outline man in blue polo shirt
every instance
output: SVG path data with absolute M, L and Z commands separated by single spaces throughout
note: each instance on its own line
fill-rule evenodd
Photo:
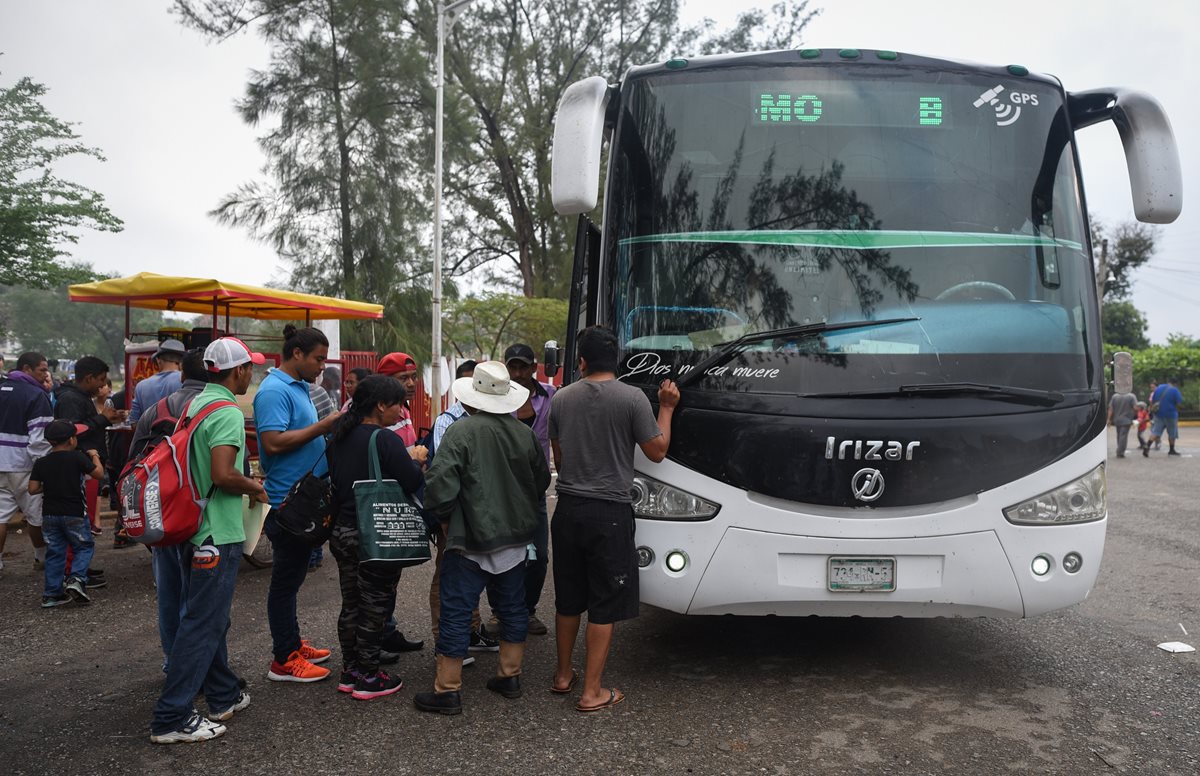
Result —
M 273 565 L 267 605 L 274 655 L 267 678 L 275 681 L 314 682 L 326 678 L 330 671 L 315 665 L 328 659 L 331 651 L 312 647 L 301 638 L 296 612 L 298 592 L 306 577 L 312 548 L 309 543 L 282 530 L 275 519 L 275 513 L 293 485 L 312 469 L 318 477 L 327 474 L 324 438 L 340 415 L 335 411 L 319 421 L 309 393 L 309 384 L 322 372 L 328 353 L 328 341 L 323 333 L 314 328 L 297 329 L 289 324 L 284 331 L 283 360 L 279 368 L 268 372 L 254 399 L 254 410 L 261 465 L 266 475 L 265 487 L 272 507 L 266 518 L 263 530 L 273 545 Z

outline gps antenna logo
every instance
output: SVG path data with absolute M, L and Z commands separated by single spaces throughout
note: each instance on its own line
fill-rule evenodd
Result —
M 991 105 L 996 113 L 996 126 L 1008 126 L 1016 122 L 1021 114 L 1021 106 L 1003 103 L 998 95 L 1006 89 L 1003 85 L 998 85 L 993 88 L 983 92 L 973 104 L 977 109 L 985 104 Z

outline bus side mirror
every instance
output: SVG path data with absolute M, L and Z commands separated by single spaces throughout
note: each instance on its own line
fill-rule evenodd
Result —
M 1070 94 L 1068 103 L 1075 130 L 1110 118 L 1118 130 L 1125 152 L 1135 215 L 1139 221 L 1160 224 L 1170 223 L 1176 220 L 1182 209 L 1182 179 L 1178 150 L 1170 122 L 1160 103 L 1148 94 L 1129 90 L 1108 88 Z
M 600 172 L 600 162 L 606 111 L 611 91 L 604 77 L 594 76 L 573 84 L 565 90 L 557 108 L 554 123 L 551 178 L 551 199 L 556 211 L 562 215 L 575 215 L 593 210 L 597 206 Z
M 559 362 L 560 352 L 556 340 L 545 341 L 544 349 L 543 366 L 546 379 L 553 378 L 559 370 L 560 366 Z
M 1113 358 L 1113 380 L 1115 393 L 1131 393 L 1133 389 L 1133 376 L 1132 355 L 1127 352 L 1115 352 Z

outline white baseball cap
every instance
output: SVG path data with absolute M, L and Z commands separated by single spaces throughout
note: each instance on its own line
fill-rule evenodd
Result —
M 204 361 L 209 372 L 218 373 L 248 363 L 260 365 L 265 364 L 265 356 L 260 353 L 251 351 L 247 345 L 238 338 L 230 337 L 224 337 L 214 341 L 207 346 L 204 353 Z

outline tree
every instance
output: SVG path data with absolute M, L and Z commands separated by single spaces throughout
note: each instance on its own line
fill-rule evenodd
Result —
M 484 359 L 499 359 L 507 346 L 520 341 L 537 349 L 547 340 L 562 340 L 566 333 L 568 302 L 559 299 L 529 298 L 512 294 L 486 294 L 478 296 L 468 296 L 449 305 L 444 326 L 445 335 L 457 356 Z
M 1124 222 L 1109 228 L 1097 220 L 1092 220 L 1091 227 L 1093 248 L 1096 252 L 1097 290 L 1101 300 L 1118 300 L 1127 299 L 1131 293 L 1134 271 L 1152 259 L 1159 233 L 1155 226 L 1135 221 Z
M 600 75 L 616 83 L 630 66 L 694 50 L 704 53 L 798 46 L 803 28 L 817 14 L 807 10 L 808 3 L 777 3 L 769 12 L 754 8 L 742 13 L 732 30 L 715 35 L 710 20 L 698 28 L 683 28 L 678 20 L 679 0 L 505 0 L 473 9 L 459 20 L 447 46 L 448 112 L 452 128 L 448 133 L 448 190 L 457 214 L 458 256 L 452 268 L 463 272 L 498 260 L 489 277 L 505 285 L 516 285 L 525 296 L 565 296 L 570 278 L 571 221 L 557 216 L 550 201 L 550 158 L 554 112 L 566 87 L 585 76 Z M 436 33 L 436 13 L 433 3 L 423 0 L 406 7 L 408 24 L 433 47 Z
M 101 194 L 55 175 L 52 167 L 61 159 L 82 155 L 104 160 L 99 150 L 82 144 L 70 124 L 52 116 L 39 101 L 47 88 L 27 78 L 22 78 L 12 87 L 0 90 L 0 284 L 48 288 L 64 283 L 91 280 L 83 265 L 64 263 L 63 259 L 70 255 L 63 245 L 78 242 L 80 227 L 115 232 L 122 230 L 122 222 L 109 211 Z
M 1200 349 L 1200 337 L 1191 336 L 1181 332 L 1172 332 L 1167 337 L 1167 341 L 1168 347 L 1174 348 L 1195 349 Z
M 1102 327 L 1103 339 L 1105 343 L 1132 350 L 1141 350 L 1150 347 L 1146 332 L 1147 324 L 1144 314 L 1127 301 L 1104 302 L 1102 314 Z
M 66 284 L 53 289 L 40 289 L 0 286 L 0 330 L 19 342 L 24 350 L 35 350 L 53 359 L 76 359 L 84 355 L 96 355 L 108 363 L 114 378 L 124 365 L 124 310 L 122 306 L 69 302 Z M 153 332 L 165 325 L 162 312 L 133 309 L 131 313 L 131 325 L 136 332 Z M 65 270 L 90 274 L 89 268 L 76 265 Z
M 220 203 L 213 213 L 223 223 L 246 228 L 255 236 L 271 244 L 293 267 L 292 284 L 307 290 L 381 302 L 390 309 L 427 284 L 429 257 L 419 233 L 427 220 L 426 188 L 429 152 L 424 114 L 428 105 L 426 64 L 398 30 L 397 3 L 380 0 L 176 0 L 175 9 L 185 24 L 218 41 L 253 26 L 272 50 L 268 69 L 253 72 L 237 108 L 246 122 L 255 126 L 274 120 L 275 126 L 258 139 L 267 160 L 266 180 L 244 184 Z M 428 340 L 429 323 L 414 333 L 402 317 L 384 330 L 404 338 Z M 347 345 L 360 347 L 370 340 L 366 324 L 347 326 Z

